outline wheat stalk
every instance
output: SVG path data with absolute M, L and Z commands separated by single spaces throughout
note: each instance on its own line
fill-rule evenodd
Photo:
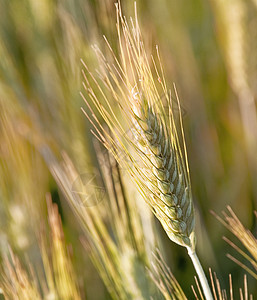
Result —
M 213 299 L 207 281 L 195 251 L 195 234 L 194 230 L 195 216 L 192 198 L 186 149 L 185 145 L 180 106 L 176 90 L 175 90 L 179 112 L 179 121 L 180 136 L 177 130 L 172 104 L 171 94 L 167 88 L 159 52 L 157 47 L 158 66 L 152 56 L 152 68 L 143 44 L 137 18 L 133 22 L 130 18 L 130 25 L 122 15 L 120 3 L 117 3 L 117 25 L 120 50 L 120 56 L 116 57 L 113 50 L 107 41 L 107 44 L 114 58 L 114 62 L 110 63 L 102 52 L 95 46 L 95 50 L 99 60 L 101 69 L 99 73 L 100 81 L 91 73 L 84 62 L 84 87 L 91 101 L 91 105 L 82 94 L 90 112 L 83 111 L 94 127 L 96 136 L 124 167 L 128 170 L 151 209 L 160 222 L 171 240 L 182 246 L 186 247 L 201 281 L 203 289 L 207 299 Z M 108 130 L 103 126 L 93 110 L 93 105 L 108 126 Z M 164 101 L 168 106 L 168 115 L 165 110 L 160 94 L 164 95 Z M 121 113 L 123 121 L 122 125 L 117 116 Z M 132 137 L 128 133 L 128 128 L 132 128 Z M 182 148 L 180 141 L 179 135 L 182 139 Z M 152 69 L 156 70 L 153 75 Z

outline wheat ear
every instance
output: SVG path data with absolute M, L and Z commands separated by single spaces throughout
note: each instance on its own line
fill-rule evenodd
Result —
M 150 163 L 155 179 L 154 184 L 151 179 L 151 186 L 155 184 L 154 191 L 150 196 L 152 199 L 151 204 L 154 212 L 162 224 L 166 232 L 171 240 L 187 248 L 190 257 L 200 280 L 206 299 L 213 299 L 205 274 L 195 251 L 195 236 L 194 232 L 195 216 L 191 193 L 190 180 L 185 167 L 176 135 L 176 128 L 173 126 L 173 131 L 170 135 L 163 121 L 164 117 L 162 114 L 156 115 L 153 109 L 149 107 L 147 101 L 143 101 L 143 105 L 141 104 L 141 115 L 135 114 L 135 119 L 140 128 L 137 132 L 137 140 L 145 152 L 149 154 L 150 158 Z
M 101 64 L 100 81 L 96 79 L 83 62 L 87 72 L 83 72 L 85 81 L 84 86 L 92 104 L 83 97 L 89 109 L 89 112 L 83 111 L 95 128 L 95 135 L 100 139 L 107 149 L 111 151 L 121 165 L 126 167 L 149 206 L 160 222 L 171 240 L 187 248 L 198 275 L 207 300 L 213 299 L 203 270 L 195 253 L 195 234 L 194 230 L 195 216 L 192 198 L 188 165 L 178 96 L 177 101 L 180 114 L 180 135 L 178 134 L 173 115 L 173 110 L 171 97 L 166 86 L 164 75 L 159 53 L 157 48 L 158 67 L 152 57 L 155 76 L 152 72 L 141 36 L 137 18 L 129 25 L 122 15 L 120 1 L 117 5 L 117 24 L 120 52 L 120 57 L 116 57 L 112 48 L 107 44 L 114 58 L 114 62 L 110 63 L 97 47 L 94 48 Z M 102 126 L 94 111 L 93 105 L 108 126 L 109 130 Z M 165 106 L 161 99 L 161 94 L 165 95 L 163 100 L 168 106 L 168 115 L 166 111 Z M 127 134 L 129 128 L 133 128 L 133 136 Z M 118 115 L 122 115 L 122 122 L 118 120 Z M 182 139 L 183 143 L 181 148 L 179 135 Z
M 156 215 L 161 222 L 170 239 L 183 246 L 194 248 L 194 229 L 195 217 L 188 179 L 184 171 L 174 135 L 170 135 L 164 123 L 162 118 L 155 112 L 154 108 L 150 108 L 146 100 L 145 105 L 141 107 L 141 111 L 140 115 L 135 115 L 135 120 L 137 123 L 139 130 L 137 130 L 137 141 L 144 152 L 148 154 L 149 158 L 149 167 L 152 171 L 151 181 L 151 193 L 149 194 L 151 205 Z

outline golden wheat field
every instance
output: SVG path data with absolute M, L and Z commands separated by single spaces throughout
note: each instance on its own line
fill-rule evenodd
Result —
M 247 300 L 257 299 L 257 9 L 257 0 L 136 0 L 0 0 L 0 299 L 13 300 L 78 300 L 82 299 L 99 300 L 160 300 L 166 299 Z

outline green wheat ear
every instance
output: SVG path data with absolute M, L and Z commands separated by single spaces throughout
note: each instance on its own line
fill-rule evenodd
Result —
M 195 252 L 195 234 L 194 230 L 195 216 L 192 198 L 191 188 L 180 106 L 176 90 L 175 90 L 179 112 L 179 128 L 175 124 L 170 92 L 167 88 L 158 48 L 157 49 L 157 65 L 153 57 L 151 66 L 142 40 L 137 18 L 131 19 L 129 24 L 122 14 L 120 3 L 117 3 L 117 20 L 118 38 L 120 50 L 119 55 L 115 56 L 114 51 L 107 41 L 109 49 L 113 57 L 113 61 L 108 61 L 103 53 L 96 47 L 94 47 L 100 63 L 100 79 L 96 79 L 83 62 L 86 71 L 83 71 L 84 79 L 84 87 L 90 102 L 82 95 L 90 111 L 83 111 L 94 127 L 96 136 L 115 157 L 120 164 L 128 170 L 149 207 L 159 220 L 170 239 L 180 245 L 186 247 L 201 281 L 207 299 L 213 299 L 204 273 Z M 129 128 L 133 128 L 133 136 L 127 134 Z M 168 115 L 164 108 L 164 104 L 168 104 Z M 102 120 L 108 127 L 108 131 L 102 124 Z M 92 107 L 96 108 L 97 114 L 94 111 Z M 165 98 L 162 102 L 161 95 Z M 97 117 L 100 113 L 101 119 Z
M 141 106 L 141 110 L 134 116 L 137 123 L 137 142 L 142 147 L 142 152 L 146 153 L 149 158 L 148 164 L 152 174 L 151 179 L 151 193 L 149 194 L 150 204 L 156 216 L 157 216 L 169 237 L 173 241 L 183 246 L 194 248 L 194 231 L 195 217 L 191 194 L 190 184 L 188 175 L 185 171 L 183 159 L 180 154 L 175 133 L 170 131 L 170 129 L 165 123 L 165 116 L 162 114 L 157 114 L 154 108 L 147 104 Z

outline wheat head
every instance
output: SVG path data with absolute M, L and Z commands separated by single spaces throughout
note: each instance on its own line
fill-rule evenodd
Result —
M 153 58 L 151 66 L 143 43 L 137 19 L 130 21 L 130 26 L 126 19 L 122 16 L 119 2 L 117 8 L 117 24 L 120 49 L 120 55 L 115 56 L 113 50 L 107 42 L 110 51 L 114 58 L 114 63 L 109 62 L 104 54 L 96 47 L 94 47 L 100 63 L 100 80 L 95 78 L 84 63 L 86 71 L 83 71 L 84 77 L 84 87 L 90 99 L 90 103 L 83 97 L 89 109 L 89 113 L 83 110 L 95 128 L 95 134 L 114 155 L 121 165 L 126 167 L 153 212 L 160 221 L 170 239 L 179 244 L 194 250 L 194 227 L 195 219 L 184 139 L 180 112 L 180 124 L 183 144 L 181 148 L 179 137 L 173 114 L 171 96 L 166 86 L 163 70 L 159 53 L 157 47 L 157 54 L 158 66 Z M 108 130 L 102 125 L 94 110 L 93 105 L 108 126 Z M 128 134 L 128 128 L 132 128 L 133 135 Z M 121 114 L 123 123 L 116 117 Z M 169 106 L 165 109 L 164 101 Z M 165 96 L 162 101 L 161 94 Z M 119 112 L 114 110 L 119 108 Z
M 157 114 L 154 109 L 146 103 L 145 107 L 141 106 L 141 111 L 140 116 L 134 115 L 139 129 L 137 132 L 137 141 L 149 158 L 149 166 L 152 171 L 151 186 L 151 204 L 155 214 L 160 220 L 170 239 L 181 245 L 191 246 L 192 242 L 191 235 L 194 229 L 194 221 L 195 223 L 194 211 L 187 174 L 184 171 L 181 159 L 174 135 L 174 133 L 170 134 L 169 129 L 164 123 L 165 117 L 161 114 Z

